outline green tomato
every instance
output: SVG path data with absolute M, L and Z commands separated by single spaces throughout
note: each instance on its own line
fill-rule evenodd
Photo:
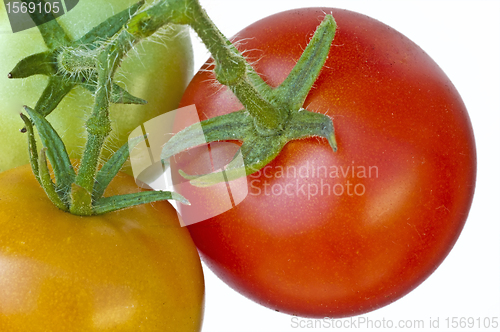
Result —
M 118 84 L 125 88 L 134 96 L 147 100 L 147 105 L 134 105 L 112 104 L 110 110 L 112 129 L 103 158 L 107 157 L 111 150 L 115 150 L 126 142 L 131 131 L 148 120 L 166 111 L 176 109 L 183 92 L 192 75 L 193 67 L 192 47 L 187 29 L 180 27 L 171 28 L 161 32 L 162 39 L 156 35 L 150 40 L 141 42 L 125 59 L 115 77 Z M 26 135 L 18 131 L 25 125 L 19 116 L 23 105 L 34 106 L 48 83 L 48 77 L 38 75 L 23 79 L 8 79 L 7 75 L 22 58 L 47 49 L 37 28 L 33 28 L 16 33 L 12 32 L 3 1 L 0 5 L 0 90 L 0 172 L 29 162 Z M 65 142 L 70 158 L 80 158 L 86 139 L 85 122 L 91 112 L 94 101 L 90 92 L 80 87 L 73 89 L 47 118 Z M 125 9 L 136 2 L 135 0 L 81 0 L 76 7 L 58 19 L 59 23 L 73 39 L 78 39 L 95 26 L 111 16 Z

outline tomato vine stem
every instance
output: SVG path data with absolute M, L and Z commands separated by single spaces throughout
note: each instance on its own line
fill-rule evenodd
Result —
M 204 42 L 214 44 L 208 48 L 214 56 L 216 63 L 215 74 L 219 82 L 224 66 L 236 66 L 231 80 L 222 80 L 222 84 L 227 83 L 246 109 L 239 112 L 221 116 L 200 122 L 203 130 L 199 130 L 199 124 L 192 125 L 177 134 L 164 146 L 161 157 L 163 164 L 167 164 L 170 157 L 186 149 L 192 148 L 191 142 L 207 141 L 238 140 L 244 143 L 223 171 L 200 175 L 190 175 L 180 170 L 181 175 L 197 186 L 209 186 L 220 182 L 223 177 L 231 180 L 254 173 L 264 167 L 275 158 L 289 141 L 315 136 L 326 138 L 334 152 L 337 148 L 332 120 L 325 115 L 308 111 L 302 107 L 309 92 L 320 73 L 327 58 L 336 30 L 336 23 L 331 15 L 326 15 L 323 21 L 318 27 L 299 60 L 283 83 L 275 89 L 269 88 L 258 91 L 249 78 L 253 71 L 243 71 L 238 61 L 231 61 L 235 59 L 245 60 L 233 46 L 229 46 L 220 32 L 211 33 L 215 28 L 211 26 L 208 17 L 202 13 L 192 18 L 203 35 Z M 265 108 L 259 106 L 261 100 L 271 107 Z
M 31 161 L 35 175 L 56 205 L 77 215 L 88 215 L 107 212 L 146 202 L 164 199 L 175 199 L 188 203 L 181 195 L 167 192 L 145 192 L 124 197 L 106 198 L 101 196 L 105 189 L 99 182 L 107 185 L 116 174 L 128 155 L 128 145 L 122 147 L 99 171 L 99 160 L 104 144 L 110 133 L 109 105 L 113 102 L 143 104 L 144 100 L 133 96 L 114 83 L 114 74 L 125 56 L 136 44 L 149 37 L 168 24 L 189 25 L 203 41 L 215 60 L 215 76 L 220 83 L 229 87 L 244 107 L 240 112 L 200 122 L 204 132 L 189 127 L 177 135 L 165 145 L 162 155 L 163 162 L 167 162 L 169 157 L 183 150 L 192 147 L 190 142 L 229 140 L 242 140 L 241 153 L 244 159 L 233 160 L 227 169 L 227 176 L 231 179 L 247 175 L 263 167 L 276 157 L 287 142 L 309 136 L 325 137 L 335 151 L 336 145 L 332 121 L 326 116 L 304 110 L 302 104 L 323 67 L 336 31 L 336 23 L 331 15 L 326 15 L 292 72 L 279 87 L 273 88 L 266 84 L 238 50 L 218 29 L 203 9 L 198 0 L 162 0 L 147 6 L 142 1 L 100 24 L 78 40 L 71 41 L 55 18 L 48 26 L 38 27 L 49 50 L 22 59 L 9 75 L 11 79 L 41 74 L 49 76 L 49 83 L 34 109 L 26 108 L 33 123 L 39 131 L 44 147 L 41 156 L 37 155 L 32 126 L 26 120 Z M 74 171 L 61 139 L 45 118 L 76 85 L 83 86 L 94 94 L 95 101 L 92 113 L 86 123 L 88 138 L 78 171 Z M 183 176 L 200 185 L 211 185 L 221 178 L 216 174 L 203 175 L 203 179 L 180 172 Z M 47 176 L 45 154 L 55 170 L 55 183 Z
M 217 80 L 222 84 L 227 85 L 254 119 L 258 129 L 268 132 L 274 133 L 281 129 L 289 114 L 287 110 L 276 106 L 271 103 L 261 94 L 257 90 L 247 76 L 247 63 L 244 58 L 219 30 L 201 7 L 198 1 L 190 0 L 190 14 L 188 24 L 192 27 L 204 43 L 212 55 L 216 63 L 215 72 Z

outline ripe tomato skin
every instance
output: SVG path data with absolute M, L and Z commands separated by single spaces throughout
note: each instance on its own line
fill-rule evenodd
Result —
M 192 48 L 187 30 L 178 26 L 160 40 L 142 42 L 125 59 L 115 77 L 118 83 L 133 95 L 149 101 L 146 105 L 134 105 L 112 104 L 110 108 L 110 116 L 112 123 L 112 131 L 104 157 L 109 156 L 110 149 L 116 150 L 126 142 L 131 131 L 143 123 L 167 111 L 176 109 L 184 90 L 193 74 Z M 45 87 L 49 78 L 38 75 L 23 79 L 8 79 L 7 75 L 21 59 L 35 53 L 45 51 L 46 47 L 37 27 L 13 34 L 11 30 L 5 7 L 3 2 L 0 6 L 0 89 L 1 116 L 0 137 L 2 141 L 0 147 L 0 172 L 29 162 L 25 135 L 18 132 L 25 125 L 19 116 L 23 105 L 34 107 Z M 85 123 L 92 110 L 94 101 L 89 91 L 79 87 L 70 92 L 48 118 L 51 123 L 63 138 L 71 158 L 80 158 L 86 140 Z M 61 25 L 73 39 L 77 39 L 110 16 L 134 4 L 136 0 L 109 0 L 105 1 L 87 0 L 80 1 L 76 7 L 58 19 Z
M 176 212 L 168 202 L 140 206 L 97 217 L 78 217 L 62 211 L 54 207 L 36 181 L 29 166 L 22 166 L 0 174 L 0 311 L 0 331 L 7 331 L 136 331 L 200 331 L 204 306 L 204 281 L 199 256 L 187 230 L 179 226 Z M 138 190 L 133 178 L 125 174 L 120 174 L 109 187 L 107 195 L 122 194 Z
M 249 195 L 239 205 L 215 217 L 188 227 L 205 263 L 223 280 L 236 290 L 257 302 L 278 311 L 306 317 L 343 317 L 357 315 L 377 309 L 402 297 L 428 278 L 449 253 L 461 232 L 471 206 L 476 177 L 476 152 L 472 128 L 465 106 L 453 85 L 436 63 L 420 48 L 401 34 L 378 21 L 350 11 L 327 8 L 312 8 L 283 12 L 257 22 L 241 31 L 235 39 L 244 41 L 238 46 L 254 64 L 257 71 L 271 86 L 276 86 L 286 78 L 325 13 L 332 13 L 339 27 L 326 65 L 304 104 L 306 109 L 329 115 L 333 119 L 339 150 L 334 154 L 325 140 L 313 138 L 288 143 L 278 157 L 263 170 L 247 177 Z M 240 103 L 228 90 L 214 84 L 212 74 L 201 70 L 188 86 L 180 106 L 195 104 L 202 120 L 242 109 Z M 181 193 L 195 205 L 218 206 L 223 197 L 203 196 L 202 189 L 192 187 Z M 179 159 L 180 169 L 190 161 Z M 191 197 L 202 197 L 199 203 Z

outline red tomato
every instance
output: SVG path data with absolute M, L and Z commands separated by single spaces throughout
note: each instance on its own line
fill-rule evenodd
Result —
M 333 119 L 339 151 L 334 154 L 325 139 L 313 138 L 288 143 L 278 157 L 262 170 L 248 177 L 248 196 L 231 210 L 188 227 L 205 263 L 223 280 L 239 292 L 272 309 L 305 317 L 345 317 L 369 312 L 399 299 L 424 281 L 439 265 L 451 250 L 465 223 L 474 193 L 476 170 L 476 153 L 472 127 L 465 107 L 456 89 L 438 65 L 418 46 L 396 31 L 376 20 L 350 11 L 326 8 L 312 8 L 283 12 L 256 22 L 239 33 L 236 39 L 245 41 L 238 46 L 255 65 L 256 70 L 272 86 L 278 86 L 291 70 L 325 13 L 332 13 L 339 27 L 325 67 L 304 104 L 305 109 L 329 115 Z M 213 83 L 214 75 L 202 69 L 194 78 L 184 95 L 181 106 L 196 104 L 201 120 L 243 109 L 231 92 Z M 218 207 L 227 196 L 202 196 L 203 189 L 191 188 L 183 193 L 194 206 Z M 193 152 L 183 155 L 192 157 Z

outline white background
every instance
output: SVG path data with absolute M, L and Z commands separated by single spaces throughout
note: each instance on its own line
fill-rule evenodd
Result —
M 282 0 L 200 0 L 202 5 L 224 34 L 229 37 L 251 23 L 268 15 L 292 8 L 322 6 L 335 7 L 356 11 L 377 19 L 391 26 L 405 35 L 422 47 L 444 70 L 458 89 L 468 109 L 475 132 L 478 155 L 478 171 L 476 192 L 471 212 L 463 232 L 451 253 L 433 275 L 408 295 L 390 305 L 363 316 L 377 324 L 390 320 L 395 324 L 393 330 L 418 330 L 413 328 L 395 329 L 400 319 L 409 324 L 422 319 L 426 326 L 419 331 L 454 331 L 462 329 L 446 328 L 446 318 L 457 317 L 488 318 L 500 316 L 500 101 L 500 0 L 453 1 L 439 0 L 430 1 L 386 0 L 310 0 L 306 1 Z M 217 278 L 204 266 L 206 281 L 206 310 L 203 332 L 252 332 L 386 330 L 382 328 L 365 329 L 359 326 L 346 329 L 331 328 L 297 328 L 292 322 L 292 317 L 263 307 L 236 293 Z M 201 44 L 195 44 L 195 60 L 197 69 L 207 59 L 208 53 Z M 439 328 L 430 329 L 429 322 L 431 317 L 440 321 Z M 467 331 L 481 331 L 476 327 Z M 300 324 L 311 323 L 301 319 Z M 351 324 L 349 319 L 344 324 Z

